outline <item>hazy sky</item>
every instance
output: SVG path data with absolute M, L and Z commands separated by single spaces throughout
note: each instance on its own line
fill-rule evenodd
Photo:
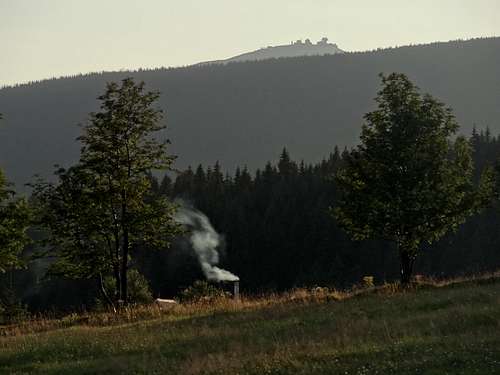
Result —
M 345 50 L 352 51 L 372 49 L 382 47 L 484 36 L 500 36 L 500 0 L 244 0 L 4 0 L 0 0 L 0 85 L 84 72 L 131 68 L 187 65 L 202 61 L 225 58 L 270 45 L 287 44 L 293 40 L 310 38 L 314 42 L 325 36 Z

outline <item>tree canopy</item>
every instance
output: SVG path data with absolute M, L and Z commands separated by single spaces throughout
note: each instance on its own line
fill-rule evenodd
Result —
M 27 230 L 30 222 L 30 212 L 27 203 L 24 199 L 14 199 L 15 193 L 11 190 L 2 170 L 0 168 L 0 273 L 6 272 L 9 269 L 19 267 L 22 263 L 19 257 L 19 254 L 30 240 L 27 234 Z M 2 116 L 0 113 L 0 120 Z
M 150 247 L 166 247 L 177 228 L 172 218 L 174 207 L 167 198 L 151 195 L 151 172 L 155 170 L 169 171 L 174 158 L 166 153 L 168 140 L 158 141 L 153 134 L 165 128 L 160 122 L 162 115 L 161 110 L 152 107 L 160 94 L 145 91 L 143 83 L 136 84 L 132 79 L 124 79 L 121 85 L 108 83 L 106 92 L 100 97 L 101 111 L 91 114 L 89 123 L 79 139 L 82 143 L 80 162 L 69 169 L 59 169 L 56 174 L 59 180 L 57 185 L 38 182 L 35 186 L 35 198 L 39 203 L 40 223 L 49 230 L 48 243 L 52 244 L 58 259 L 52 270 L 76 277 L 99 277 L 102 282 L 103 275 L 111 274 L 116 283 L 116 300 L 127 301 L 127 272 L 129 268 L 131 249 L 141 244 Z
M 361 144 L 350 152 L 346 158 L 344 167 L 340 169 L 336 176 L 342 196 L 335 210 L 336 217 L 341 226 L 356 240 L 379 238 L 394 242 L 397 246 L 401 263 L 401 282 L 409 283 L 414 262 L 422 244 L 436 241 L 449 231 L 454 230 L 470 215 L 487 201 L 491 177 L 485 174 L 481 189 L 476 189 L 473 183 L 473 164 L 470 143 L 463 137 L 451 138 L 459 129 L 451 110 L 428 94 L 422 95 L 417 88 L 405 75 L 393 73 L 382 77 L 382 88 L 375 100 L 378 105 L 377 109 L 366 114 L 361 134 Z

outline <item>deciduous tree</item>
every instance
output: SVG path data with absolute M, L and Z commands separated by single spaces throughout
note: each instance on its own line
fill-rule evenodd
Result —
M 388 76 L 382 76 L 382 88 L 376 97 L 377 109 L 364 115 L 366 122 L 362 129 L 360 145 L 345 155 L 344 167 L 337 172 L 336 177 L 342 197 L 334 211 L 339 224 L 356 240 L 379 238 L 391 241 L 396 244 L 400 259 L 401 283 L 409 283 L 415 260 L 423 244 L 436 241 L 449 231 L 455 229 L 470 215 L 488 201 L 491 187 L 491 176 L 488 172 L 483 178 L 479 190 L 472 183 L 473 167 L 470 143 L 462 135 L 452 139 L 459 127 L 450 109 L 429 95 L 422 95 L 417 88 L 405 75 L 393 73 Z
M 119 85 L 115 83 L 108 84 L 106 92 L 100 97 L 101 107 L 99 112 L 91 114 L 89 124 L 84 127 L 83 135 L 78 139 L 83 143 L 79 164 L 67 170 L 61 169 L 57 172 L 59 180 L 57 185 L 42 183 L 35 184 L 35 197 L 40 204 L 41 223 L 50 230 L 49 241 L 57 251 L 58 261 L 55 266 L 60 272 L 80 277 L 92 277 L 112 274 L 116 283 L 116 299 L 126 302 L 128 298 L 127 275 L 132 247 L 146 244 L 150 247 L 165 247 L 178 229 L 173 220 L 174 205 L 164 196 L 151 196 L 151 172 L 155 170 L 169 170 L 174 158 L 167 154 L 168 141 L 160 141 L 153 136 L 165 128 L 161 123 L 162 113 L 153 106 L 160 94 L 145 91 L 143 83 L 136 84 L 130 77 Z
M 26 232 L 30 223 L 30 211 L 25 199 L 15 199 L 14 191 L 10 189 L 10 187 L 1 169 L 0 170 L 0 273 L 3 273 L 10 269 L 19 267 L 22 263 L 19 257 L 20 253 L 23 249 L 30 241 Z M 2 116 L 0 113 L 0 120 Z

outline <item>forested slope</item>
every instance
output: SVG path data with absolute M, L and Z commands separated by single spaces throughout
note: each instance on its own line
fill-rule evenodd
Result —
M 165 110 L 168 129 L 166 136 L 172 140 L 172 152 L 179 155 L 177 166 L 181 168 L 199 163 L 212 164 L 218 159 L 225 168 L 232 169 L 237 165 L 247 165 L 252 169 L 278 157 L 279 150 L 285 145 L 296 158 L 314 162 L 330 152 L 334 145 L 354 145 L 357 141 L 363 114 L 372 108 L 379 83 L 378 73 L 395 71 L 406 73 L 425 92 L 429 92 L 452 106 L 465 134 L 470 134 L 474 122 L 482 128 L 489 126 L 496 135 L 500 130 L 500 38 L 488 38 L 390 49 L 370 52 L 338 55 L 290 58 L 284 59 L 132 72 L 103 73 L 48 80 L 0 90 L 0 111 L 5 118 L 0 129 L 0 165 L 18 186 L 30 180 L 35 172 L 47 176 L 52 173 L 53 164 L 69 165 L 77 158 L 79 146 L 75 139 L 81 130 L 76 124 L 85 122 L 88 112 L 96 109 L 98 95 L 104 91 L 105 82 L 132 76 L 145 81 L 150 89 L 158 89 L 162 94 L 159 105 Z

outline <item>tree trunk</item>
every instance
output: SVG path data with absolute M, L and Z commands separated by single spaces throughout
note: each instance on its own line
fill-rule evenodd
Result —
M 114 246 L 113 253 L 114 251 L 113 268 L 113 273 L 115 280 L 116 291 L 114 296 L 116 301 L 122 301 L 122 290 L 121 275 L 120 271 L 121 267 L 120 256 L 120 239 L 118 230 L 115 228 L 113 235 L 114 237 Z
M 128 300 L 128 285 L 127 280 L 128 262 L 129 240 L 128 230 L 124 230 L 123 239 L 122 263 L 121 266 L 121 290 L 123 303 L 127 304 Z
M 414 263 L 416 256 L 403 247 L 400 246 L 399 250 L 400 256 L 400 276 L 401 284 L 406 286 L 410 283 L 413 270 Z
M 119 241 L 118 236 L 115 229 L 113 234 L 114 240 L 114 247 L 112 246 L 111 241 L 109 237 L 107 239 L 109 251 L 109 255 L 113 270 L 113 276 L 115 284 L 115 290 L 113 294 L 110 298 L 112 298 L 115 302 L 121 298 L 120 295 L 121 286 L 120 279 L 120 270 Z M 102 275 L 101 278 L 102 280 Z
M 101 292 L 104 297 L 112 308 L 115 313 L 117 312 L 117 311 L 114 304 L 112 300 L 109 296 L 105 288 L 103 278 L 102 273 L 99 273 L 99 282 L 101 290 Z
M 115 281 L 115 287 L 116 289 L 115 294 L 114 296 L 115 300 L 121 300 L 121 281 L 119 264 L 116 261 L 115 264 L 113 266 L 113 273 Z

